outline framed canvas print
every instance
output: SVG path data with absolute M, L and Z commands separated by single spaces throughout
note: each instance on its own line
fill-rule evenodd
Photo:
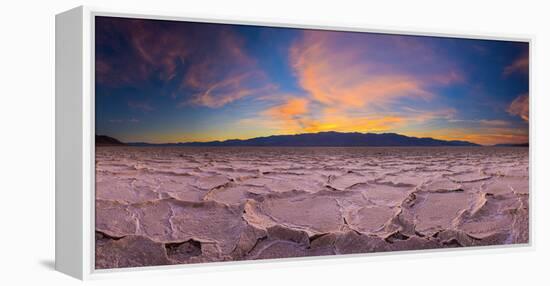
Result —
M 79 7 L 56 16 L 56 269 L 79 278 L 131 269 L 281 259 L 308 259 L 412 251 L 467 249 L 492 246 L 529 246 L 530 238 L 530 132 L 529 125 L 530 40 L 504 37 L 436 34 L 327 27 L 130 14 Z

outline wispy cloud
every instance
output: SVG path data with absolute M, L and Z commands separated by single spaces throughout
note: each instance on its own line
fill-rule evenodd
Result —
M 408 135 L 423 137 L 430 137 L 445 140 L 463 140 L 484 145 L 492 145 L 502 143 L 524 143 L 529 141 L 528 130 L 523 129 L 503 127 L 485 126 L 480 125 L 473 127 L 449 127 L 442 129 L 436 129 L 412 132 L 408 133 Z
M 338 131 L 345 132 L 381 132 L 391 130 L 403 124 L 405 119 L 395 116 L 347 116 L 338 111 L 334 112 L 329 112 L 320 120 L 312 120 L 302 129 L 306 132 Z
M 387 103 L 401 97 L 409 97 L 427 99 L 433 95 L 426 90 L 421 81 L 413 75 L 402 72 L 396 72 L 387 67 L 372 61 L 365 61 L 363 54 L 367 48 L 360 46 L 365 42 L 358 42 L 338 44 L 337 34 L 326 32 L 310 31 L 304 33 L 303 39 L 295 43 L 291 48 L 291 64 L 295 70 L 300 84 L 304 90 L 308 92 L 314 100 L 326 105 L 358 108 Z
M 257 74 L 251 73 L 245 73 L 226 78 L 203 87 L 204 89 L 192 96 L 191 100 L 185 100 L 180 103 L 180 106 L 184 106 L 190 103 L 211 108 L 218 108 L 232 102 L 248 96 L 257 95 L 262 95 L 269 91 L 275 90 L 276 86 L 272 84 L 266 83 L 262 85 L 256 86 L 247 82 L 248 81 L 256 81 Z
M 286 100 L 286 102 L 276 106 L 271 107 L 263 112 L 263 115 L 271 118 L 275 123 L 276 127 L 290 133 L 295 132 L 306 128 L 306 126 L 311 120 L 308 115 L 309 111 L 309 102 L 306 98 L 291 97 Z
M 392 132 L 478 142 L 518 142 L 526 138 L 526 125 L 522 120 L 529 121 L 528 95 L 520 95 L 512 102 L 508 101 L 516 90 L 528 90 L 524 76 L 529 71 L 528 46 L 518 43 L 494 42 L 443 38 L 287 29 L 255 28 L 213 24 L 99 17 L 96 26 L 96 56 L 95 71 L 99 106 L 110 106 L 98 116 L 100 122 L 108 122 L 122 130 L 128 127 L 122 123 L 136 123 L 136 111 L 156 115 L 167 114 L 157 118 L 171 122 L 183 122 L 191 116 L 216 114 L 202 122 L 185 125 L 184 132 L 173 124 L 153 125 L 143 122 L 150 129 L 163 129 L 163 140 L 244 138 L 251 136 L 329 131 L 356 132 Z M 495 65 L 511 54 L 523 55 L 517 58 L 509 58 L 509 66 Z M 178 113 L 168 109 L 180 107 Z
M 195 62 L 190 64 L 180 85 L 180 92 L 184 93 L 190 90 L 194 92 L 190 99 L 185 98 L 181 101 L 180 106 L 190 103 L 211 108 L 218 108 L 232 102 L 247 97 L 264 95 L 267 91 L 272 91 L 277 87 L 273 83 L 269 82 L 265 74 L 257 65 L 256 60 L 249 56 L 244 49 L 242 39 L 230 31 L 226 31 L 209 40 L 212 41 L 211 45 L 218 47 L 215 59 L 209 54 L 204 54 L 204 57 L 200 52 L 194 59 Z
M 98 36 L 96 42 L 98 53 L 96 57 L 96 78 L 98 83 L 115 87 L 134 86 L 150 83 L 161 84 L 166 91 L 179 100 L 180 104 L 193 104 L 213 108 L 217 108 L 242 98 L 255 95 L 272 87 L 253 57 L 249 56 L 244 47 L 244 40 L 232 27 L 195 23 L 141 20 L 137 19 L 101 18 L 96 27 Z M 108 45 L 103 50 L 102 45 Z
M 455 118 L 458 112 L 455 108 L 449 108 L 433 109 L 429 110 L 425 109 L 420 109 L 408 107 L 404 107 L 402 112 L 397 112 L 409 120 L 409 121 L 424 122 L 432 120 L 444 120 L 451 121 L 456 120 Z
M 308 112 L 308 108 L 309 100 L 302 98 L 289 98 L 284 104 L 273 107 L 265 111 L 265 114 L 270 115 L 275 117 L 279 117 L 284 119 L 291 118 L 305 114 Z
M 362 132 L 375 132 L 388 131 L 413 122 L 422 122 L 438 119 L 448 119 L 454 117 L 457 111 L 449 107 L 436 110 L 418 110 L 408 107 L 399 112 L 393 109 L 390 113 L 382 111 L 405 99 L 427 102 L 437 96 L 428 89 L 429 86 L 453 84 L 464 80 L 460 73 L 453 70 L 447 73 L 433 73 L 417 74 L 406 69 L 397 68 L 386 62 L 379 62 L 379 55 L 369 55 L 370 51 L 379 51 L 379 47 L 369 48 L 370 42 L 363 37 L 355 38 L 351 41 L 347 38 L 342 39 L 340 34 L 331 32 L 309 31 L 303 33 L 301 38 L 291 46 L 289 59 L 300 87 L 306 92 L 300 97 L 290 97 L 261 113 L 261 122 L 268 122 L 269 126 L 277 129 L 282 133 L 296 133 L 325 131 Z M 427 48 L 417 42 L 399 41 L 399 45 L 413 45 L 415 50 Z M 392 41 L 383 45 L 396 44 Z M 355 37 L 352 33 L 345 37 Z M 375 37 L 373 43 L 379 40 Z
M 132 109 L 141 111 L 146 113 L 155 110 L 155 109 L 152 105 L 147 102 L 137 101 L 129 101 L 128 103 L 128 107 L 129 107 Z
M 135 118 L 132 118 L 128 119 L 110 119 L 109 122 L 112 123 L 139 123 L 140 121 L 140 120 Z
M 275 130 L 282 134 L 311 133 L 327 131 L 354 132 L 376 132 L 387 131 L 400 125 L 405 122 L 405 118 L 397 116 L 366 115 L 364 114 L 348 114 L 338 108 L 330 108 L 326 107 L 319 110 L 314 110 L 312 106 L 315 102 L 308 98 L 290 97 L 285 102 L 274 106 L 264 111 L 258 119 L 245 121 L 249 123 L 260 124 Z
M 502 127 L 510 125 L 511 124 L 507 121 L 501 120 L 480 120 L 479 123 L 484 126 L 495 127 Z
M 523 120 L 528 121 L 529 121 L 529 97 L 528 93 L 524 93 L 526 94 L 519 95 L 509 106 L 507 110 L 510 114 L 520 116 Z
M 529 59 L 528 54 L 524 54 L 519 58 L 517 59 L 512 63 L 504 68 L 503 73 L 504 76 L 508 76 L 515 73 L 526 74 L 528 73 L 529 69 Z
M 173 27 L 167 26 L 163 27 L 162 22 L 137 19 L 125 19 L 110 17 L 105 17 L 98 20 L 96 24 L 96 81 L 100 84 L 116 87 L 141 83 L 153 78 L 165 81 L 174 78 L 177 65 L 189 54 L 189 48 L 185 45 L 186 37 L 176 37 L 173 31 Z

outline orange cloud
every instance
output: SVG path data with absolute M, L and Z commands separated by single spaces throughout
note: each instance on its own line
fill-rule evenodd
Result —
M 514 73 L 521 73 L 525 74 L 528 73 L 529 69 L 529 58 L 527 54 L 526 54 L 516 60 L 511 64 L 505 67 L 504 72 L 503 70 L 503 75 L 506 76 L 510 75 Z
M 529 97 L 527 93 L 519 96 L 511 103 L 507 110 L 510 114 L 520 116 L 523 120 L 528 121 L 529 121 Z
M 467 141 L 483 145 L 492 145 L 502 143 L 524 143 L 529 142 L 529 136 L 524 130 L 511 128 L 489 127 L 479 127 L 475 128 L 449 128 L 419 132 L 409 132 L 403 133 L 406 135 L 422 137 L 430 137 L 445 140 L 460 140 Z
M 509 144 L 514 144 L 525 143 L 529 141 L 528 135 L 514 134 L 485 133 L 457 133 L 452 136 L 438 135 L 439 139 L 450 140 L 462 140 L 472 142 L 483 145 L 492 145 L 504 143 Z
M 275 117 L 286 118 L 291 118 L 295 116 L 305 114 L 308 110 L 308 103 L 309 103 L 306 99 L 300 98 L 290 98 L 287 102 L 283 104 L 269 109 L 265 111 L 266 114 L 271 115 Z
M 334 114 L 326 117 L 319 121 L 314 120 L 308 121 L 306 126 L 302 129 L 307 133 L 312 132 L 335 131 L 344 132 L 381 132 L 390 130 L 395 128 L 400 124 L 404 122 L 403 118 L 395 116 L 373 117 L 355 117 L 343 116 L 338 114 Z
M 363 52 L 364 48 L 356 46 L 339 50 L 334 47 L 334 34 L 330 32 L 309 31 L 304 34 L 304 38 L 292 46 L 290 51 L 292 64 L 302 88 L 310 94 L 313 99 L 323 104 L 348 108 L 359 108 L 388 103 L 397 98 L 401 97 L 430 98 L 432 94 L 425 90 L 421 81 L 411 75 L 399 73 L 379 73 L 379 66 L 374 63 L 366 63 L 359 60 Z
M 261 118 L 247 123 L 259 123 L 271 129 L 277 130 L 278 134 L 312 133 L 327 131 L 354 132 L 377 132 L 386 131 L 396 127 L 400 124 L 404 122 L 404 118 L 396 116 L 363 116 L 365 115 L 351 116 L 343 110 L 336 108 L 323 108 L 319 115 L 310 110 L 310 100 L 304 98 L 290 97 L 282 104 L 270 108 L 264 111 Z
M 271 118 L 275 123 L 275 127 L 286 132 L 294 133 L 304 128 L 305 124 L 310 120 L 305 116 L 308 112 L 309 102 L 307 99 L 293 97 L 286 100 L 286 102 L 280 105 L 272 107 L 264 111 L 263 115 Z

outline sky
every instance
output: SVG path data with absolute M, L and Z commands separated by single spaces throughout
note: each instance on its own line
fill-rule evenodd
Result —
M 528 142 L 529 100 L 529 43 L 519 42 L 299 29 L 135 19 L 110 17 L 95 17 L 95 76 L 96 134 L 111 136 L 125 142 L 167 143 L 241 139 L 273 135 L 311 133 L 327 131 L 373 133 L 391 133 L 448 140 L 464 140 L 485 145 Z

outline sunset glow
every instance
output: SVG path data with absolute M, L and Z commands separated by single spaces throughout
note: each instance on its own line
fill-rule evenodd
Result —
M 501 143 L 524 143 L 529 141 L 529 47 L 527 43 L 517 42 L 311 30 L 101 17 L 97 17 L 95 26 L 96 36 L 95 56 L 96 100 L 96 133 L 112 136 L 126 142 L 160 143 L 241 139 L 271 135 L 307 133 L 325 131 L 391 133 L 448 140 L 463 140 L 485 145 Z

